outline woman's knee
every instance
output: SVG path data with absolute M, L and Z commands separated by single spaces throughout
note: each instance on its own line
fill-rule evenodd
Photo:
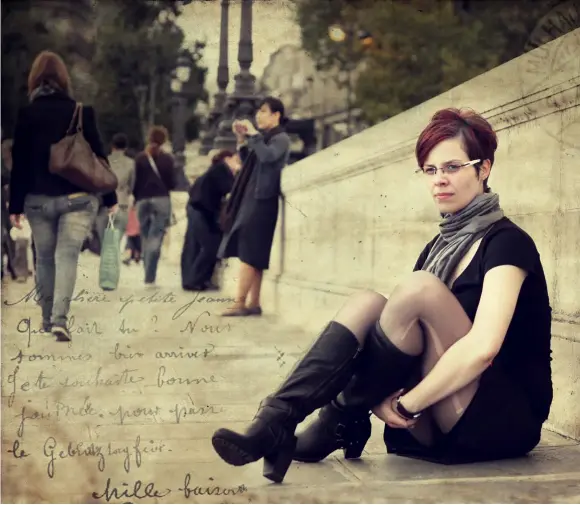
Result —
M 339 311 L 334 320 L 349 328 L 362 343 L 368 330 L 378 319 L 387 301 L 383 295 L 370 290 L 366 290 L 355 293 L 351 296 Z
M 424 271 L 415 271 L 406 280 L 396 287 L 391 299 L 392 302 L 396 300 L 403 303 L 410 303 L 419 307 L 427 304 L 438 303 L 443 292 L 448 291 L 448 289 L 442 281 L 432 273 Z
M 345 304 L 342 311 L 348 313 L 359 314 L 372 321 L 376 321 L 380 315 L 387 302 L 387 298 L 382 295 L 381 294 L 371 290 L 362 290 L 351 295 Z
M 384 307 L 387 302 L 387 298 L 381 294 L 375 291 L 368 289 L 364 289 L 366 290 L 359 291 L 350 296 L 348 304 L 355 306 L 360 306 L 363 308 L 372 309 L 376 307 Z

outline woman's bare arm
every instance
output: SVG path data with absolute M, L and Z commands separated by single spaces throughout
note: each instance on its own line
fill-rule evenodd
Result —
M 425 378 L 414 388 L 401 397 L 401 404 L 410 412 L 418 412 L 453 394 L 475 380 L 491 363 L 501 348 L 514 313 L 520 290 L 528 273 L 522 269 L 512 265 L 500 265 L 489 270 L 485 276 L 480 301 L 472 328 L 467 335 L 459 340 L 446 351 Z

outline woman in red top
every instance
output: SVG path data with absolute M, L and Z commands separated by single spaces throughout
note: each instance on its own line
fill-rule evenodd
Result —
M 213 436 L 214 449 L 228 464 L 241 465 L 264 458 L 264 476 L 280 483 L 292 459 L 309 462 L 320 461 L 337 449 L 344 449 L 346 458 L 359 458 L 371 432 L 370 411 L 386 423 L 384 437 L 388 452 L 444 463 L 472 462 L 521 456 L 536 447 L 552 401 L 550 342 L 551 311 L 545 277 L 537 248 L 528 234 L 503 215 L 498 195 L 487 186 L 497 146 L 497 136 L 486 119 L 469 110 L 445 109 L 436 113 L 417 140 L 416 153 L 420 174 L 442 217 L 439 234 L 424 247 L 409 278 L 396 287 L 388 300 L 374 291 L 359 292 L 346 302 L 282 385 L 263 401 L 255 418 L 244 434 L 221 428 Z M 312 412 L 322 406 L 319 416 L 296 440 L 295 427 Z

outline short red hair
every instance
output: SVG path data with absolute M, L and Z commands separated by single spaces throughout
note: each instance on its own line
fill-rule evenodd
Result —
M 448 108 L 437 111 L 427 126 L 420 134 L 416 144 L 415 154 L 419 167 L 423 166 L 431 150 L 440 142 L 457 137 L 461 138 L 465 150 L 470 160 L 478 159 L 485 160 L 490 160 L 490 166 L 493 166 L 496 151 L 498 143 L 496 134 L 489 122 L 479 114 L 468 108 L 459 109 L 455 108 Z M 484 180 L 484 190 L 488 192 L 487 180 Z M 479 166 L 475 169 L 479 171 Z

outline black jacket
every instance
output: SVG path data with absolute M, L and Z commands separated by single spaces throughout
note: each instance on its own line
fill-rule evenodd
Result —
M 15 130 L 12 149 L 13 165 L 10 185 L 9 214 L 23 214 L 24 201 L 27 194 L 54 196 L 60 196 L 87 191 L 48 171 L 51 145 L 64 138 L 74 113 L 75 101 L 63 93 L 55 93 L 51 95 L 39 97 L 20 110 Z M 96 156 L 107 159 L 98 130 L 94 109 L 89 106 L 83 106 L 83 125 L 84 135 Z M 116 191 L 103 196 L 104 205 L 111 206 L 117 203 Z
M 217 223 L 221 207 L 223 197 L 231 191 L 234 180 L 234 175 L 226 164 L 222 163 L 213 164 L 204 174 L 197 178 L 189 191 L 190 198 L 189 203 L 193 207 L 201 211 L 211 223 Z
M 174 173 L 175 165 L 173 156 L 165 152 L 161 151 L 152 157 L 159 172 L 159 177 L 152 167 L 146 153 L 142 152 L 137 155 L 135 159 L 135 183 L 133 193 L 136 201 L 156 197 L 169 197 L 171 190 L 175 189 L 175 175 Z

